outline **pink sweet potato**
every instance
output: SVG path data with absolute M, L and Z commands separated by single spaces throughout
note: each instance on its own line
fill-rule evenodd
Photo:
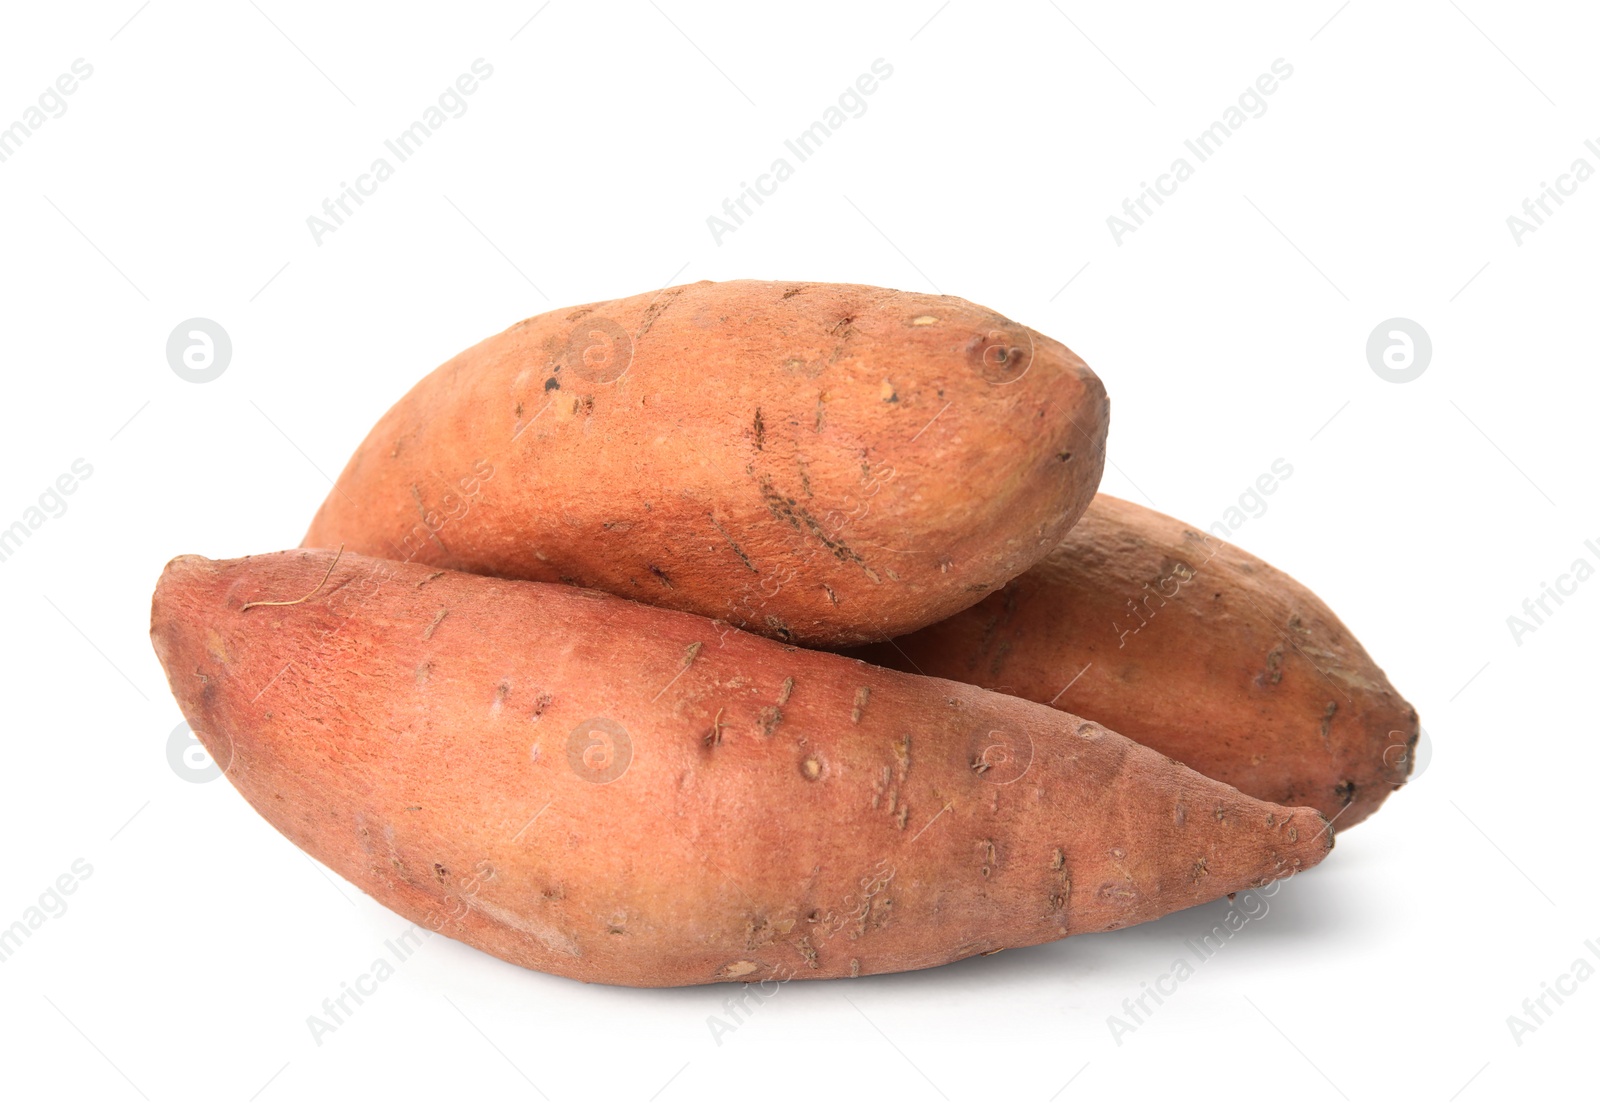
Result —
M 647 987 L 777 977 L 842 977 L 932 966 L 975 955 L 1139 922 L 1316 865 L 1333 839 L 1317 812 L 1258 801 L 1089 722 L 1021 699 L 788 646 L 703 619 L 569 587 L 486 578 L 354 555 L 302 550 L 221 562 L 186 556 L 169 563 L 153 597 L 152 638 L 174 693 L 200 738 L 250 804 L 293 842 L 396 912 L 517 964 L 585 980 Z
M 973 683 L 1095 718 L 1127 736 L 1263 800 L 1316 807 L 1343 830 L 1372 814 L 1407 778 L 1419 730 L 1417 713 L 1399 694 L 1345 625 L 1307 588 L 1254 556 L 1159 512 L 1100 494 L 1078 524 L 1045 560 L 979 604 L 927 630 L 855 653 L 884 665 Z
M 462 353 L 421 381 L 380 420 L 356 451 L 316 516 L 303 543 L 497 576 L 576 584 L 710 617 L 788 642 L 839 645 L 885 639 L 938 621 L 1000 586 L 1047 553 L 1087 505 L 1099 481 L 1109 408 L 1099 379 L 1062 344 L 965 300 L 855 285 L 739 281 L 690 285 L 532 317 Z

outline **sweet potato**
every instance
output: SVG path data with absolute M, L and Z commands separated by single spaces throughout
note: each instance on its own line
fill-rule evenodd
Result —
M 289 839 L 396 912 L 517 964 L 584 980 L 649 987 L 788 977 L 839 977 L 927 967 L 978 954 L 1136 923 L 1316 865 L 1333 841 L 1317 812 L 1257 801 L 1085 720 L 1019 699 L 781 644 L 707 620 L 566 586 L 493 579 L 352 555 L 298 550 L 223 562 L 183 556 L 167 566 L 153 597 L 152 640 L 186 717 L 234 786 Z
M 1075 528 L 1045 560 L 972 608 L 916 634 L 855 653 L 883 665 L 974 683 L 1094 718 L 1127 736 L 1264 801 L 1315 807 L 1344 829 L 1368 817 L 1407 777 L 1419 729 L 1417 715 L 1329 607 L 1295 580 L 1236 547 L 1155 511 L 1101 493 Z
M 740 281 L 704 282 L 532 317 L 456 356 L 419 383 L 382 418 L 355 452 L 302 543 L 512 578 L 567 582 L 714 618 L 785 641 L 839 645 L 888 638 L 945 618 L 1018 574 L 1048 551 L 1089 503 L 1100 475 L 1109 406 L 1099 379 L 1065 346 L 965 300 L 852 285 Z

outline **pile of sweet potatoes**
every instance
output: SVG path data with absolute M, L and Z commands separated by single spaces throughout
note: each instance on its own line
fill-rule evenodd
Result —
M 220 562 L 187 555 L 171 561 L 154 592 L 151 637 L 185 717 L 234 785 L 282 834 L 398 913 L 513 962 L 587 981 L 652 986 L 893 972 L 1140 922 L 1309 868 L 1331 849 L 1334 831 L 1369 815 L 1405 779 L 1418 719 L 1331 611 L 1289 577 L 1170 518 L 1100 495 L 1109 406 L 1100 380 L 1062 344 L 959 298 L 842 284 L 704 283 L 533 317 L 459 355 L 422 380 L 371 429 L 315 517 L 301 549 Z M 1162 617 L 1130 644 L 1111 622 Z

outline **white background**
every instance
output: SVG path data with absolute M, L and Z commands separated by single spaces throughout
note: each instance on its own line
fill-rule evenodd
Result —
M 94 872 L 0 969 L 0 1090 L 12 1098 L 263 1100 L 362 1098 L 855 1099 L 1235 1098 L 1268 1090 L 1309 1100 L 1541 1098 L 1591 1085 L 1600 980 L 1585 983 L 1518 1045 L 1506 1021 L 1600 938 L 1600 891 L 1594 879 L 1597 579 L 1518 643 L 1505 620 L 1600 540 L 1594 469 L 1597 180 L 1586 183 L 1520 245 L 1505 221 L 1600 136 L 1595 14 L 1575 4 L 1405 3 L 1091 5 L 1079 2 L 752 5 L 555 0 L 464 6 L 125 1 L 102 5 L 8 5 L 0 29 L 0 126 L 18 118 L 79 57 L 94 73 L 0 168 L 0 343 L 5 385 L 0 527 L 11 524 L 79 457 L 94 472 L 0 569 L 8 740 L 0 803 L 7 853 L 0 926 L 10 925 L 80 857 Z M 1420 712 L 1434 752 L 1420 775 L 1118 1043 L 1106 1022 L 1224 912 L 1223 901 L 1145 925 L 908 975 L 789 985 L 717 1042 L 708 1026 L 732 988 L 632 991 L 537 975 L 436 937 L 319 1047 L 305 1023 L 406 924 L 295 851 L 220 780 L 197 785 L 168 766 L 166 740 L 180 717 L 147 641 L 149 593 L 164 561 L 179 553 L 232 556 L 293 546 L 356 442 L 409 384 L 452 354 L 527 315 L 681 282 L 745 277 L 858 282 L 963 295 L 1066 341 L 1102 375 L 1114 399 L 1106 490 L 1207 525 L 1280 456 L 1295 470 L 1235 541 L 1299 577 L 1337 609 Z M 717 245 L 705 221 L 880 57 L 894 67 L 867 105 L 737 231 Z M 481 56 L 494 74 L 434 138 L 320 246 L 305 222 Z M 1117 244 L 1105 221 L 1281 57 L 1294 75 L 1143 227 Z M 186 383 L 167 366 L 167 334 L 195 315 L 226 327 L 234 358 L 215 383 Z M 1421 378 L 1397 386 L 1368 367 L 1368 333 L 1396 315 L 1424 325 L 1435 352 Z

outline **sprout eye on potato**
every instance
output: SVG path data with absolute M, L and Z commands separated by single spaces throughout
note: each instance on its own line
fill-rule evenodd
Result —
M 302 543 L 488 574 L 592 587 L 664 607 L 690 611 L 785 641 L 824 646 L 882 640 L 941 620 L 1018 575 L 1057 542 L 1091 500 L 1102 468 L 1109 405 L 1098 377 L 1060 343 L 965 300 L 856 285 L 737 281 L 689 285 L 532 317 L 456 356 L 424 379 L 386 413 L 353 455 Z
M 492 579 L 348 554 L 299 550 L 221 562 L 189 556 L 170 563 L 155 592 L 151 636 L 185 716 L 232 783 L 287 838 L 398 913 L 513 962 L 588 981 L 649 987 L 792 977 L 844 977 L 933 966 L 978 954 L 1137 923 L 1312 867 L 1328 852 L 1333 835 L 1318 812 L 1255 800 L 1083 719 L 1009 696 L 781 644 L 696 617 L 558 585 Z

